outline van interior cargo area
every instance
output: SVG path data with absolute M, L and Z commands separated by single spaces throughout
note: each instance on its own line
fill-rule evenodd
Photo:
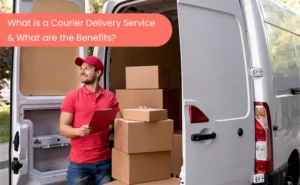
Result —
M 181 133 L 182 123 L 181 103 L 182 99 L 181 94 L 181 62 L 180 49 L 179 30 L 177 16 L 177 2 L 173 0 L 155 1 L 143 1 L 138 3 L 124 4 L 124 7 L 118 7 L 119 13 L 158 13 L 162 14 L 168 18 L 172 25 L 172 35 L 169 41 L 164 45 L 160 47 L 116 47 L 108 48 L 109 52 L 107 59 L 109 74 L 104 75 L 109 79 L 104 79 L 106 87 L 110 90 L 115 93 L 120 105 L 121 112 L 126 109 L 136 108 L 140 106 L 144 106 L 152 108 L 164 109 L 168 109 L 168 118 L 174 121 L 173 140 L 174 144 L 171 154 L 171 172 L 170 177 L 179 178 L 181 167 L 183 162 L 182 155 L 182 137 Z M 124 180 L 119 174 L 122 170 L 115 172 L 114 168 L 127 168 L 122 165 L 125 161 L 119 161 L 112 164 L 113 177 L 118 180 L 129 183 L 131 179 L 134 182 L 139 182 L 135 176 L 142 176 L 136 167 L 132 167 L 132 174 L 128 181 Z M 160 174 L 165 174 L 167 170 L 163 167 L 159 167 Z M 129 154 L 129 163 L 134 161 L 133 156 L 139 156 Z M 153 134 L 153 137 L 161 137 L 158 135 Z M 149 35 L 149 37 L 155 37 L 155 35 Z M 112 151 L 118 151 L 114 147 Z M 169 163 L 159 162 L 166 165 Z M 143 177 L 146 181 L 147 177 Z M 166 139 L 168 138 L 166 134 Z
M 79 55 L 78 49 L 75 47 L 62 48 L 32 47 L 21 47 L 20 52 L 20 93 L 25 97 L 32 97 L 31 103 L 21 106 L 19 112 L 20 116 L 20 122 L 23 126 L 20 131 L 21 133 L 29 132 L 29 140 L 19 142 L 28 142 L 30 147 L 27 154 L 31 161 L 29 165 L 30 177 L 42 184 L 63 184 L 68 163 L 67 159 L 70 150 L 69 139 L 62 137 L 59 133 L 60 104 L 56 99 L 54 104 L 51 98 L 55 99 L 60 96 L 64 96 L 70 91 L 80 87 L 80 83 L 78 75 L 79 70 L 72 61 Z M 130 89 L 130 90 L 147 92 L 154 96 L 156 90 L 156 100 L 156 104 L 150 103 L 150 108 L 164 108 L 168 109 L 175 108 L 170 119 L 175 118 L 177 123 L 176 130 L 174 127 L 174 133 L 181 129 L 181 85 L 181 71 L 178 24 L 177 19 L 176 0 L 153 0 L 134 3 L 133 0 L 130 5 L 123 6 L 118 12 L 127 13 L 161 13 L 170 19 L 173 27 L 173 31 L 172 36 L 166 44 L 160 47 L 121 47 L 107 48 L 111 51 L 106 64 L 108 67 L 106 73 L 108 73 L 109 79 L 103 79 L 110 82 L 104 86 L 116 94 L 122 95 L 122 91 L 126 91 L 126 67 L 151 66 L 156 66 L 166 68 L 168 72 L 168 81 L 167 88 L 147 89 Z M 41 12 L 43 8 L 53 6 L 54 3 L 45 1 L 46 5 L 41 6 L 42 1 L 37 1 L 32 10 L 32 13 Z M 56 1 L 70 13 L 75 13 L 79 11 L 76 7 L 66 8 L 70 5 L 62 1 Z M 173 174 L 169 176 L 179 177 L 179 170 Z M 182 166 L 180 160 L 177 169 Z M 54 8 L 49 12 L 57 12 Z M 147 95 L 149 100 L 151 103 L 151 96 Z M 144 97 L 140 97 L 140 100 L 145 101 Z M 26 154 L 19 159 L 25 158 Z M 181 152 L 180 146 L 177 150 Z M 147 106 L 146 103 L 140 106 Z M 178 117 L 174 116 L 176 113 Z
M 108 60 L 110 61 L 110 78 L 109 76 L 110 84 L 110 88 L 114 93 L 116 89 L 125 89 L 125 67 L 130 66 L 149 66 L 154 65 L 165 66 L 169 68 L 170 76 L 170 88 L 181 88 L 181 70 L 180 49 L 179 32 L 177 18 L 176 0 L 161 0 L 159 1 L 155 0 L 153 1 L 143 1 L 139 3 L 135 4 L 128 5 L 127 7 L 121 8 L 121 13 L 160 13 L 169 18 L 172 24 L 172 35 L 169 41 L 164 45 L 160 47 L 115 47 L 111 48 L 111 56 Z M 149 37 L 154 37 L 154 35 L 149 35 Z

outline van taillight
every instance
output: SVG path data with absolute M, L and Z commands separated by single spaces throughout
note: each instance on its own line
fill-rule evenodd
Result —
M 273 171 L 273 149 L 271 124 L 270 113 L 269 109 L 268 104 L 264 103 L 256 103 L 255 106 L 255 130 L 256 152 L 255 173 L 267 173 Z
M 195 106 L 191 106 L 189 107 L 190 121 L 191 123 L 195 123 L 208 122 L 209 120 L 205 114 L 200 110 L 196 107 Z

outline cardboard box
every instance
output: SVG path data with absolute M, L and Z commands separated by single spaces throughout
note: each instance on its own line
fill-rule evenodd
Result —
M 135 109 L 124 109 L 123 112 L 123 118 L 127 120 L 143 121 L 148 122 L 153 122 L 163 120 L 167 120 L 168 118 L 168 113 L 167 109 L 162 109 L 144 108 L 137 108 Z
M 169 179 L 171 175 L 171 151 L 159 152 L 142 153 L 136 154 L 127 154 L 114 148 L 112 150 L 112 177 L 128 185 L 147 182 L 162 180 Z
M 178 178 L 170 178 L 170 179 L 155 181 L 143 183 L 135 184 L 138 185 L 180 185 L 180 179 Z M 107 185 L 126 185 L 126 184 L 120 181 L 116 180 L 115 181 L 104 184 Z
M 173 120 L 169 120 L 171 119 L 156 122 L 148 123 L 141 121 L 133 121 L 121 119 L 116 119 L 114 125 L 114 146 L 115 148 L 128 154 L 139 153 L 153 152 L 166 151 L 171 151 L 173 148 Z
M 130 67 L 126 67 L 125 71 L 126 75 L 126 89 L 158 89 L 169 88 L 169 76 L 168 68 L 164 66 L 134 66 Z
M 174 144 L 173 149 L 171 153 L 171 172 L 174 177 L 179 177 L 181 170 L 181 168 L 183 164 L 182 145 L 182 131 L 176 131 L 173 136 L 174 138 Z
M 118 89 L 117 91 L 116 89 L 116 96 L 119 102 L 119 106 L 122 114 L 124 109 L 128 109 L 137 108 L 141 106 L 145 106 L 151 108 L 163 109 L 167 109 L 168 111 L 168 118 L 174 120 L 174 130 L 177 130 L 181 128 L 181 102 L 180 89 L 165 89 L 139 90 Z

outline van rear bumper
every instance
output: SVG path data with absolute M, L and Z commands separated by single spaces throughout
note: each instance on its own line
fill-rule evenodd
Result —
M 288 170 L 289 166 L 288 163 L 285 163 L 277 169 L 272 172 L 265 174 L 265 179 L 264 183 L 251 183 L 254 185 L 280 185 L 285 184 L 288 178 L 287 173 L 288 175 Z

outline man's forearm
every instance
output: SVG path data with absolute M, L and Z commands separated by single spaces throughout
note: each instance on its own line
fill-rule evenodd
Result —
M 69 138 L 73 138 L 78 136 L 77 133 L 77 128 L 73 128 L 72 126 L 64 124 L 63 123 L 60 127 L 60 134 L 65 137 Z

